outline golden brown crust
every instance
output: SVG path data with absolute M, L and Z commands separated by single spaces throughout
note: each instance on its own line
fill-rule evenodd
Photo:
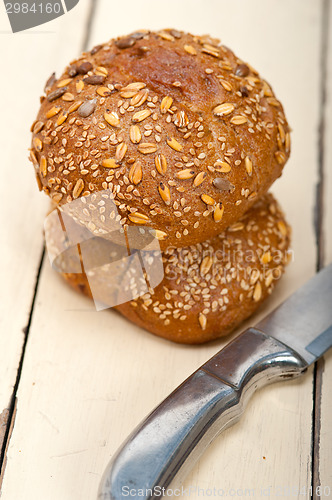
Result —
M 192 344 L 202 343 L 228 334 L 245 319 L 249 317 L 271 293 L 283 272 L 289 257 L 290 229 L 285 221 L 283 213 L 271 194 L 267 194 L 252 207 L 239 221 L 212 240 L 184 248 L 169 248 L 163 254 L 163 259 L 165 275 L 161 283 L 153 290 L 138 299 L 120 305 L 115 308 L 131 321 L 157 335 L 176 342 Z M 63 274 L 73 287 L 91 297 L 89 286 L 85 276 L 76 274 Z
M 228 49 L 215 40 L 169 30 L 156 33 L 142 32 L 107 43 L 83 55 L 69 66 L 57 81 L 54 76 L 48 83 L 37 119 L 32 128 L 33 134 L 31 155 L 40 187 L 59 205 L 101 190 L 110 190 L 115 201 L 105 198 L 104 206 L 85 206 L 85 216 L 78 215 L 83 224 L 98 236 L 108 231 L 108 221 L 115 204 L 123 225 L 144 224 L 156 230 L 164 248 L 170 245 L 182 247 L 212 238 L 238 219 L 269 187 L 280 174 L 289 154 L 290 147 L 289 130 L 282 107 L 269 86 L 254 69 L 240 60 Z

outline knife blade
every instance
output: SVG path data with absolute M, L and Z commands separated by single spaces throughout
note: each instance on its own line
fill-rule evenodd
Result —
M 98 500 L 118 500 L 127 495 L 131 498 L 156 499 L 167 489 L 178 487 L 206 448 L 217 435 L 239 419 L 249 398 L 258 388 L 271 382 L 289 379 L 300 375 L 332 346 L 332 264 L 318 273 L 294 294 L 254 327 L 248 329 L 232 341 L 198 369 L 140 423 L 114 456 L 105 471 L 99 487 Z

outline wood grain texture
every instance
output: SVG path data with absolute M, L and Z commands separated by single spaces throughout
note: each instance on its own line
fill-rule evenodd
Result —
M 23 497 L 28 500 L 94 500 L 101 475 L 110 457 L 137 423 L 188 375 L 224 345 L 222 341 L 199 347 L 180 346 L 167 342 L 133 326 L 113 311 L 96 312 L 88 300 L 73 293 L 50 268 L 47 259 L 42 270 L 19 389 L 16 420 L 7 454 L 7 465 L 2 488 L 2 500 L 16 500 Z M 293 227 L 294 259 L 275 294 L 250 323 L 254 323 L 306 281 L 315 271 L 316 251 L 313 221 L 317 170 L 317 128 L 319 116 L 319 66 L 321 2 L 308 0 L 230 1 L 224 0 L 168 1 L 162 12 L 153 0 L 143 0 L 138 4 L 127 0 L 125 12 L 121 4 L 112 4 L 112 17 L 117 23 L 110 22 L 110 0 L 99 0 L 92 32 L 91 46 L 114 36 L 140 28 L 159 28 L 167 26 L 218 36 L 244 59 L 262 72 L 284 104 L 288 118 L 294 130 L 292 154 L 283 176 L 273 188 Z M 234 490 L 237 497 L 245 490 L 255 490 L 255 496 L 286 497 L 284 488 L 309 488 L 311 480 L 312 369 L 299 380 L 267 387 L 254 396 L 240 423 L 219 436 L 204 455 L 186 481 L 185 487 L 192 486 L 191 498 L 203 497 L 197 488 Z M 322 447 L 321 465 L 329 452 Z M 68 59 L 75 55 L 72 43 Z M 330 406 L 323 410 L 328 418 Z M 62 54 L 65 64 L 68 57 Z
M 59 70 L 68 60 L 63 50 L 72 50 L 75 55 L 82 41 L 71 27 L 75 17 L 84 24 L 88 5 L 78 7 L 73 16 L 61 18 L 48 25 L 13 35 L 10 30 L 10 25 L 3 6 L 0 10 L 0 40 L 5 50 L 1 51 L 2 77 L 0 83 L 1 107 L 1 134 L 2 180 L 0 184 L 0 225 L 1 271 L 2 281 L 0 307 L 0 413 L 8 413 L 22 353 L 43 247 L 43 222 L 49 203 L 45 195 L 39 194 L 33 171 L 33 167 L 28 158 L 31 136 L 29 129 L 35 118 L 45 82 L 54 70 Z M 0 451 L 4 433 L 0 432 Z

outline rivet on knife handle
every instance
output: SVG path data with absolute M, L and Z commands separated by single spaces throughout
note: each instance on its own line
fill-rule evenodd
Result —
M 272 381 L 300 375 L 309 365 L 297 353 L 277 340 L 251 327 L 213 357 L 192 375 L 156 408 L 133 432 L 109 464 L 102 478 L 98 495 L 98 500 L 119 500 L 130 494 L 130 498 L 149 499 L 160 497 L 158 491 L 179 485 L 207 446 L 220 432 L 238 420 L 250 395 L 258 388 Z M 147 493 L 142 497 L 142 490 Z

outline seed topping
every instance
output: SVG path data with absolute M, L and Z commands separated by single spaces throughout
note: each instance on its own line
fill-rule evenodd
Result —
M 136 125 L 132 125 L 130 128 L 130 139 L 134 144 L 138 144 L 141 140 L 142 136 L 139 127 Z
M 195 171 L 191 169 L 187 168 L 189 169 L 185 169 L 176 173 L 176 177 L 179 179 L 184 180 L 190 179 L 195 176 Z
M 155 165 L 157 170 L 161 175 L 165 175 L 167 170 L 167 162 L 165 156 L 162 154 L 160 154 L 155 157 Z
M 64 95 L 68 89 L 67 87 L 61 87 L 63 88 L 59 88 L 51 92 L 47 95 L 47 100 L 50 102 L 52 102 L 57 99 Z
M 77 73 L 83 75 L 84 75 L 93 69 L 93 67 L 91 63 L 89 62 L 84 62 L 79 66 L 77 68 Z
M 137 224 L 144 224 L 148 222 L 149 220 L 149 218 L 145 215 L 138 212 L 134 212 L 136 213 L 130 214 L 128 216 L 129 220 L 134 223 Z
M 148 154 L 156 152 L 157 148 L 157 147 L 155 144 L 151 143 L 140 143 L 138 147 L 139 152 L 140 152 L 143 154 Z
M 206 204 L 211 206 L 215 205 L 216 202 L 215 201 L 213 198 L 206 194 L 202 194 L 201 197 L 202 201 Z
M 173 150 L 178 151 L 182 151 L 183 147 L 182 146 L 176 139 L 168 137 L 166 143 L 167 141 L 168 146 L 170 146 Z
M 104 113 L 104 118 L 106 122 L 110 125 L 114 127 L 119 127 L 120 123 L 120 120 L 118 115 L 116 112 L 112 112 L 110 113 Z
M 140 183 L 142 179 L 143 175 L 142 168 L 139 162 L 135 162 L 131 167 L 128 175 L 130 182 L 131 182 L 136 185 Z
M 90 75 L 92 76 L 85 77 L 83 80 L 84 83 L 92 85 L 100 85 L 104 83 L 106 77 L 103 75 Z
M 229 181 L 227 179 L 221 178 L 215 178 L 213 181 L 213 186 L 217 189 L 221 191 L 232 192 L 235 190 L 235 186 Z
M 134 122 L 141 122 L 147 118 L 151 115 L 151 111 L 148 109 L 144 109 L 146 110 L 142 110 L 135 112 L 132 118 L 133 123 Z
M 97 105 L 97 99 L 93 99 L 85 102 L 80 106 L 78 110 L 78 114 L 82 117 L 85 118 L 91 115 L 94 111 Z
M 197 55 L 197 51 L 196 50 L 193 46 L 189 45 L 184 45 L 184 50 L 188 53 L 192 55 Z
M 223 173 L 227 173 L 231 171 L 231 167 L 228 163 L 221 160 L 217 160 L 214 165 L 216 171 Z
M 197 174 L 194 180 L 193 184 L 196 188 L 197 187 L 203 183 L 207 176 L 206 172 L 199 172 L 201 173 Z
M 167 96 L 166 96 L 162 99 L 161 103 L 160 108 L 162 114 L 165 114 L 170 108 L 172 106 L 173 100 L 171 97 Z
M 171 196 L 169 188 L 162 182 L 160 182 L 158 189 L 161 197 L 166 205 L 169 205 L 171 200 Z
M 206 316 L 202 313 L 199 313 L 198 318 L 199 323 L 203 331 L 204 329 L 205 331 L 207 324 L 207 320 Z
M 73 198 L 76 199 L 77 199 L 83 190 L 84 186 L 84 183 L 82 179 L 80 179 L 82 178 L 78 179 L 74 187 L 73 192 Z
M 213 217 L 215 222 L 220 222 L 223 216 L 224 210 L 224 206 L 222 203 L 218 203 L 215 208 L 214 210 Z
M 214 114 L 217 116 L 225 116 L 233 112 L 235 108 L 233 104 L 231 103 L 224 103 L 217 106 L 213 109 Z

